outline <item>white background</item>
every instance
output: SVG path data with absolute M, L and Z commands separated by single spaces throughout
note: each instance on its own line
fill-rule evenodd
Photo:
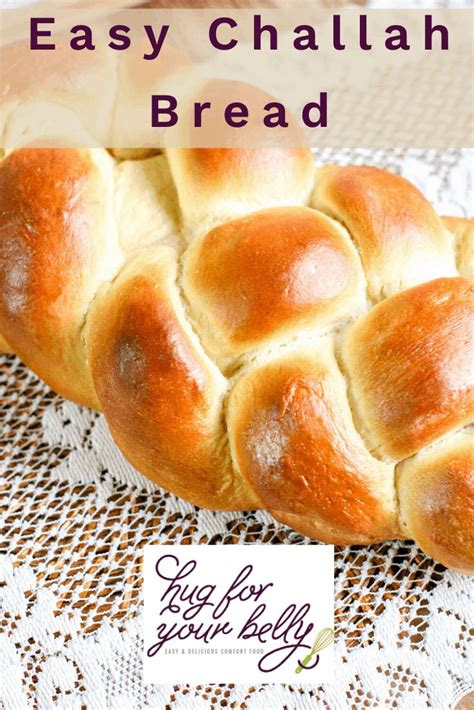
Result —
M 327 545 L 292 546 L 276 545 L 193 546 L 189 545 L 147 545 L 144 556 L 144 582 L 145 586 L 144 615 L 144 676 L 147 683 L 159 683 L 286 682 L 319 683 L 333 679 L 333 645 L 329 646 L 321 652 L 317 667 L 296 674 L 297 662 L 306 656 L 309 650 L 296 651 L 278 668 L 270 673 L 263 672 L 257 667 L 262 655 L 249 653 L 250 649 L 264 649 L 265 654 L 285 644 L 281 639 L 273 640 L 268 633 L 264 646 L 253 639 L 237 639 L 238 634 L 257 606 L 264 602 L 266 610 L 256 621 L 260 627 L 267 622 L 275 623 L 290 603 L 298 608 L 308 602 L 311 608 L 303 620 L 305 628 L 311 621 L 314 625 L 304 642 L 311 646 L 320 630 L 334 627 L 334 547 Z M 185 624 L 181 614 L 159 613 L 171 600 L 170 594 L 163 603 L 160 599 L 170 583 L 162 579 L 155 572 L 156 561 L 165 554 L 177 556 L 181 567 L 190 560 L 197 560 L 197 565 L 193 572 L 179 582 L 182 588 L 214 584 L 216 588 L 209 601 L 217 603 L 244 567 L 250 563 L 255 569 L 239 589 L 252 584 L 258 587 L 273 581 L 273 586 L 265 590 L 258 600 L 250 599 L 244 602 L 234 600 L 218 621 L 228 621 L 234 630 L 232 634 L 216 636 L 208 645 L 194 640 L 170 640 L 152 657 L 148 657 L 145 651 L 158 641 L 154 630 L 157 625 L 166 622 L 168 626 Z M 189 649 L 247 649 L 247 654 L 187 654 Z M 190 623 L 207 625 L 212 622 L 213 606 L 203 609 Z M 177 571 L 178 567 L 168 564 L 163 569 Z M 190 605 L 176 601 L 184 612 Z M 176 655 L 164 652 L 173 648 L 180 650 Z M 290 631 L 289 644 L 295 639 Z

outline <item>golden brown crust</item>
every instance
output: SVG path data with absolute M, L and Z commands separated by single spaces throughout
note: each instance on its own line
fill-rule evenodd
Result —
M 373 299 L 379 300 L 416 284 L 443 276 L 454 276 L 456 272 L 449 237 L 439 218 L 429 203 L 413 184 L 401 177 L 371 166 L 346 166 L 326 165 L 317 171 L 311 205 L 334 217 L 345 225 L 358 247 L 367 278 L 369 293 Z
M 306 205 L 313 184 L 314 169 L 311 151 L 303 148 L 267 148 L 263 149 L 241 148 L 209 148 L 183 149 L 175 148 L 167 151 L 173 176 L 177 187 L 187 238 L 191 239 L 198 234 L 204 234 L 218 224 L 246 213 L 263 208 L 282 205 Z
M 414 539 L 426 553 L 446 566 L 463 572 L 474 573 L 474 439 L 471 431 L 466 431 L 400 464 L 397 477 L 402 523 L 407 536 Z
M 456 260 L 459 273 L 466 278 L 474 281 L 474 219 L 457 217 L 451 217 L 447 216 L 441 218 L 445 227 L 454 237 L 456 241 Z
M 432 279 L 434 275 L 454 272 L 454 249 L 461 274 L 472 274 L 472 221 L 445 217 L 443 225 L 417 190 L 400 178 L 372 168 L 323 168 L 314 194 L 327 215 L 305 207 L 314 173 L 309 151 L 281 148 L 269 150 L 225 149 L 170 151 L 171 171 L 165 155 L 117 164 L 105 150 L 21 150 L 10 155 L 0 166 L 0 351 L 9 347 L 55 389 L 71 399 L 102 408 L 119 448 L 135 467 L 167 489 L 199 505 L 226 510 L 266 507 L 277 519 L 310 536 L 334 544 L 367 543 L 405 535 L 413 537 L 426 552 L 453 568 L 473 572 L 473 456 L 467 427 L 474 417 L 474 287 L 461 277 Z M 187 250 L 179 232 L 179 198 L 190 245 Z M 370 297 L 385 299 L 367 313 L 366 284 Z M 394 476 L 396 461 L 401 512 L 400 525 Z M 233 372 L 233 389 L 216 364 Z
M 368 542 L 397 536 L 396 509 L 393 491 L 393 468 L 370 456 L 354 427 L 346 395 L 344 379 L 338 369 L 329 345 L 325 344 L 306 353 L 292 353 L 265 366 L 254 369 L 240 380 L 230 395 L 228 425 L 233 457 L 237 467 L 263 503 L 278 519 L 290 523 L 305 534 L 316 534 L 318 538 L 340 544 Z
M 9 346 L 4 337 L 0 334 L 0 354 L 9 354 L 14 352 L 14 350 Z
M 185 161 L 189 179 L 199 186 L 204 182 L 207 190 L 214 190 L 219 189 L 222 180 L 229 177 L 241 180 L 244 185 L 256 186 L 259 177 L 265 176 L 268 182 L 268 170 L 277 166 L 281 174 L 282 181 L 297 180 L 313 176 L 313 164 L 310 151 L 301 148 L 285 149 L 276 148 L 272 149 L 232 148 L 197 148 L 188 150 L 178 149 Z M 255 199 L 253 194 L 249 193 L 246 197 L 251 202 Z M 293 187 L 288 185 L 289 191 Z
M 80 336 L 87 309 L 100 283 L 114 271 L 121 256 L 114 242 L 107 205 L 107 195 L 111 193 L 111 160 L 104 151 L 84 151 L 61 149 L 23 149 L 13 153 L 3 161 L 0 167 L 0 280 L 2 287 L 0 294 L 0 330 L 22 360 L 55 390 L 67 398 L 95 407 L 97 403 Z
M 360 310 L 365 301 L 362 273 L 357 255 L 347 235 L 339 225 L 320 213 L 303 207 L 286 207 L 263 210 L 224 224 L 211 231 L 204 239 L 195 241 L 186 254 L 183 275 L 183 287 L 195 319 L 200 325 L 199 333 L 216 356 L 236 356 L 283 336 L 290 337 L 309 328 L 321 328 Z
M 91 314 L 88 335 L 90 363 L 99 400 L 115 440 L 130 462 L 150 478 L 172 492 L 200 505 L 221 509 L 256 507 L 256 499 L 233 471 L 229 459 L 225 431 L 221 419 L 222 400 L 226 387 L 226 380 L 207 358 L 185 322 L 175 284 L 176 260 L 173 250 L 165 246 L 140 251 L 128 264 L 105 296 L 99 296 Z
M 443 436 L 469 423 L 474 416 L 474 289 L 465 278 L 437 279 L 405 291 L 379 304 L 353 326 L 345 338 L 343 356 L 350 380 L 354 403 L 373 447 L 379 454 L 399 459 L 409 456 Z

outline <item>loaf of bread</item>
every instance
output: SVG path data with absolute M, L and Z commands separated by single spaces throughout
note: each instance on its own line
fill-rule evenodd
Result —
M 453 569 L 474 572 L 473 372 L 474 368 L 473 221 L 439 217 L 421 193 L 405 179 L 373 167 L 327 165 L 315 171 L 311 153 L 303 149 L 177 149 L 137 160 L 118 160 L 105 150 L 23 148 L 6 155 L 0 167 L 0 348 L 16 354 L 59 394 L 104 413 L 117 445 L 132 465 L 168 490 L 196 504 L 218 510 L 268 509 L 276 519 L 315 539 L 339 545 L 368 543 L 395 538 L 413 538 L 426 553 Z

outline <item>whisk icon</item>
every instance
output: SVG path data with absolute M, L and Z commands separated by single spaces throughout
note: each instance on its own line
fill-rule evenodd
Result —
M 314 668 L 319 663 L 319 652 L 330 645 L 333 641 L 334 637 L 334 633 L 332 629 L 328 628 L 324 628 L 319 632 L 309 653 L 303 660 L 298 662 L 298 666 L 295 670 L 296 673 L 300 673 L 304 669 Z M 317 656 L 315 662 L 310 666 L 307 665 L 316 654 Z

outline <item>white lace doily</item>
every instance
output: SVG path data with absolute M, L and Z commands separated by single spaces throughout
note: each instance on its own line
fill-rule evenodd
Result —
M 64 401 L 52 393 L 13 357 L 0 357 L 2 516 L 0 663 L 0 701 L 6 710 L 47 709 L 75 710 L 212 708 L 281 710 L 376 708 L 447 710 L 474 685 L 474 658 L 467 645 L 473 625 L 473 582 L 468 577 L 448 571 L 423 555 L 413 544 L 401 542 L 336 549 L 336 682 L 322 687 L 267 685 L 253 687 L 230 685 L 198 687 L 145 686 L 141 677 L 141 548 L 144 543 L 162 542 L 190 544 L 255 543 L 308 544 L 308 540 L 272 520 L 266 513 L 216 513 L 196 508 L 160 490 L 132 469 L 115 449 L 102 416 Z M 319 162 L 369 162 L 404 174 L 421 188 L 441 213 L 464 215 L 473 199 L 472 151 L 378 151 L 350 150 L 336 153 L 327 150 L 316 157 Z

